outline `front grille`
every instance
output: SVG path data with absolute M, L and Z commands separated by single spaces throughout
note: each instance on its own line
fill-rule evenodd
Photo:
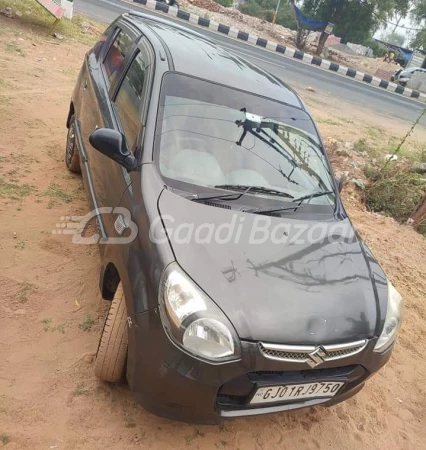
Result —
M 337 359 L 350 356 L 359 352 L 364 346 L 365 345 L 360 345 L 349 349 L 330 351 L 328 353 L 328 360 L 335 359 Z
M 336 367 L 322 369 L 313 369 L 294 371 L 259 371 L 249 372 L 245 375 L 254 383 L 267 382 L 271 380 L 275 383 L 281 381 L 299 383 L 309 382 L 313 381 L 326 379 L 332 377 L 337 377 L 348 376 L 356 370 L 363 372 L 363 369 L 356 365 Z
M 222 407 L 244 407 L 245 404 L 247 400 L 248 396 L 243 396 L 224 394 L 220 393 L 217 395 L 217 399 L 216 401 L 218 406 Z
M 342 392 L 361 382 L 365 379 L 368 375 L 363 367 L 358 365 L 346 366 L 322 369 L 313 369 L 293 371 L 259 371 L 249 372 L 237 378 L 228 381 L 222 385 L 217 394 L 216 401 L 216 407 L 222 411 L 227 411 L 248 409 L 259 406 L 250 406 L 249 401 L 255 389 L 260 386 L 270 386 L 294 384 L 301 384 L 314 382 L 343 381 L 347 383 Z M 267 403 L 264 408 L 271 407 Z
M 291 361 L 302 363 L 309 361 L 309 353 L 316 349 L 313 347 L 291 347 L 287 346 L 287 347 L 271 344 L 259 343 L 259 348 L 261 353 L 266 357 L 270 359 L 286 361 L 293 362 Z
M 298 363 L 310 363 L 313 359 L 318 364 L 322 362 L 332 361 L 349 357 L 357 354 L 364 350 L 368 342 L 367 340 L 350 343 L 334 345 L 314 346 L 293 346 L 273 344 L 269 344 L 260 342 L 258 345 L 259 349 L 263 356 L 270 359 Z
M 305 353 L 297 353 L 285 352 L 274 350 L 268 349 L 264 347 L 260 343 L 260 348 L 262 353 L 266 356 L 273 357 L 271 358 L 276 358 L 290 360 L 297 360 L 303 362 L 307 360 L 307 354 Z

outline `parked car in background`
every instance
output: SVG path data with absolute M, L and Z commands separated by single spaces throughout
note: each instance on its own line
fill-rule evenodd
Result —
M 318 405 L 331 406 L 360 392 L 366 381 L 389 361 L 401 321 L 403 301 L 364 242 L 354 230 L 340 199 L 339 188 L 315 123 L 298 94 L 276 76 L 239 57 L 193 31 L 163 19 L 132 12 L 117 18 L 86 56 L 71 101 L 67 123 L 68 133 L 65 161 L 70 172 L 81 172 L 90 203 L 97 213 L 101 262 L 100 287 L 103 298 L 111 302 L 95 360 L 95 374 L 103 381 L 118 382 L 125 376 L 135 397 L 145 408 L 168 418 L 214 424 L 221 419 L 285 411 Z M 235 234 L 224 238 L 222 230 L 236 223 Z M 260 224 L 270 224 L 267 237 L 262 229 Z M 386 383 L 385 372 L 380 382 Z
M 407 83 L 414 73 L 419 72 L 421 72 L 426 73 L 426 69 L 415 67 L 411 67 L 406 69 L 401 69 L 395 72 L 393 76 L 391 77 L 391 81 L 396 82 L 402 85 L 402 86 L 406 86 Z

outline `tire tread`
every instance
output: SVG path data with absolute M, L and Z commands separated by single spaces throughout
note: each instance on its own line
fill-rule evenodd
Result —
M 127 347 L 128 343 L 126 309 L 124 294 L 121 283 L 120 283 L 112 301 L 101 338 L 95 364 L 95 374 L 99 379 L 113 383 L 120 382 L 124 374 L 127 352 Z
M 66 153 L 65 156 L 65 162 L 68 169 L 70 172 L 80 174 L 81 172 L 80 160 L 78 152 L 76 148 L 74 150 L 74 152 L 69 165 L 67 162 Z M 75 116 L 72 116 L 70 120 L 70 126 L 75 120 Z M 67 144 L 66 149 L 68 145 L 68 141 L 67 139 Z M 74 145 L 75 146 L 75 142 Z

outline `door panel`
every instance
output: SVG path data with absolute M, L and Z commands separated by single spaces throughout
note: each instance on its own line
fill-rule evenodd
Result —
M 94 52 L 89 52 L 86 58 L 86 70 L 82 82 L 83 95 L 82 110 L 82 136 L 88 157 L 88 175 L 92 181 L 94 189 L 94 205 L 99 208 L 119 206 L 121 196 L 128 186 L 130 182 L 127 172 L 119 165 L 99 152 L 90 145 L 89 137 L 96 128 L 118 128 L 112 104 L 110 99 L 125 68 L 126 62 L 131 56 L 138 34 L 122 24 L 118 24 L 110 43 L 109 49 L 99 56 Z M 113 219 L 110 214 L 102 214 L 99 218 L 106 233 L 106 237 L 112 234 L 114 229 Z
M 139 43 L 138 47 L 133 53 L 129 64 L 120 80 L 112 105 L 118 131 L 124 134 L 128 148 L 134 153 L 136 158 L 139 158 L 142 146 L 141 139 L 143 135 L 143 119 L 150 91 L 148 88 L 151 78 L 152 60 L 152 55 L 146 51 L 143 43 Z M 102 181 L 101 191 L 106 193 L 107 197 L 111 198 L 114 194 L 115 187 L 110 178 L 105 174 Z M 133 189 L 130 181 L 136 177 L 130 177 L 126 170 L 114 163 L 121 171 L 123 177 L 126 181 L 128 187 L 125 191 L 131 194 Z M 114 223 L 117 217 L 115 214 L 109 217 Z M 135 175 L 140 175 L 138 170 Z M 113 206 L 119 206 L 118 202 Z M 116 230 L 112 231 L 115 235 Z

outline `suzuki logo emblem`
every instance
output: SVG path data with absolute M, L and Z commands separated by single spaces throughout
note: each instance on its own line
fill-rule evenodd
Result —
M 326 351 L 321 347 L 317 347 L 313 352 L 309 354 L 309 358 L 310 358 L 307 362 L 309 366 L 313 368 L 324 362 L 327 355 Z

